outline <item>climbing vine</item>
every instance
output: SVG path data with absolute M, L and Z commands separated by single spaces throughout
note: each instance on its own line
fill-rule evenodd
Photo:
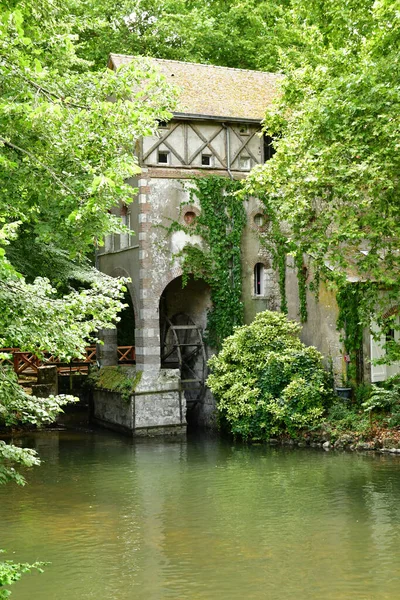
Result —
M 287 259 L 287 255 L 286 244 L 280 239 L 275 239 L 275 252 L 273 256 L 274 260 L 274 265 L 278 270 L 278 279 L 280 295 L 280 306 L 281 312 L 287 314 L 288 310 L 286 291 L 286 277 Z
M 307 269 L 304 264 L 303 259 L 303 253 L 301 248 L 298 248 L 294 258 L 297 271 L 298 288 L 299 298 L 299 306 L 300 318 L 302 323 L 306 322 L 308 317 L 307 302 Z
M 181 252 L 183 275 L 183 286 L 187 283 L 189 277 L 201 278 L 211 287 L 212 308 L 208 315 L 206 340 L 212 347 L 219 349 L 224 339 L 233 333 L 234 326 L 243 325 L 243 306 L 241 298 L 242 288 L 241 259 L 241 240 L 246 217 L 242 199 L 236 193 L 241 187 L 240 182 L 213 175 L 213 176 L 193 178 L 187 186 L 190 200 L 181 206 L 182 211 L 187 204 L 199 202 L 201 211 L 191 224 L 187 225 L 174 221 L 168 229 L 169 233 L 183 229 L 188 234 L 201 236 L 203 241 L 202 246 L 187 244 Z
M 359 383 L 362 379 L 360 355 L 362 347 L 363 337 L 363 318 L 361 313 L 362 299 L 362 283 L 353 282 L 351 283 L 345 283 L 340 286 L 336 294 L 336 298 L 339 309 L 339 314 L 337 322 L 337 329 L 343 331 L 342 341 L 349 359 L 347 371 L 347 379 Z
M 302 248 L 295 245 L 288 235 L 278 215 L 276 215 L 269 205 L 268 198 L 259 198 L 263 201 L 267 218 L 268 226 L 261 236 L 261 242 L 271 255 L 274 267 L 277 271 L 278 275 L 278 282 L 280 294 L 280 311 L 287 314 L 288 310 L 286 291 L 287 258 L 289 254 L 293 256 L 297 275 L 299 299 L 299 307 L 300 319 L 302 323 L 306 322 L 308 317 L 307 304 L 307 271 L 303 263 L 303 252 Z

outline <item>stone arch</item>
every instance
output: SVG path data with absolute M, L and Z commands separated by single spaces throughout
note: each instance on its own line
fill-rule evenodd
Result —
M 211 307 L 211 290 L 208 284 L 202 279 L 195 279 L 190 276 L 184 288 L 181 275 L 168 282 L 161 295 L 159 303 L 160 325 L 160 351 L 161 367 L 179 369 L 181 378 L 181 385 L 185 397 L 187 409 L 186 417 L 189 423 L 195 423 L 194 414 L 203 403 L 206 392 L 207 362 L 208 354 L 204 339 L 204 333 L 207 323 L 207 314 Z
M 139 315 L 139 310 L 135 290 L 132 281 L 126 284 L 127 289 L 124 300 L 128 306 L 119 314 L 120 320 L 117 324 L 117 343 L 118 347 L 135 346 L 136 329 Z M 112 276 L 117 278 L 122 277 L 130 279 L 129 273 L 121 267 L 116 267 L 112 272 Z
M 171 268 L 159 278 L 158 282 L 154 286 L 154 296 L 160 299 L 163 294 L 165 290 L 173 281 L 182 277 L 183 271 L 180 265 L 176 264 L 176 265 L 171 266 Z
M 163 316 L 170 318 L 177 314 L 184 313 L 188 315 L 200 328 L 205 329 L 207 321 L 207 314 L 211 307 L 211 291 L 210 287 L 203 279 L 199 279 L 189 276 L 187 284 L 183 287 L 182 271 L 180 269 L 180 274 L 172 278 L 164 287 L 160 296 L 159 304 L 160 322 Z
M 134 312 L 135 318 L 137 321 L 139 314 L 139 306 L 136 291 L 131 280 L 130 282 L 126 284 L 131 298 L 133 310 Z M 111 276 L 117 278 L 123 277 L 126 278 L 131 279 L 131 275 L 127 271 L 121 267 L 117 267 L 112 270 Z

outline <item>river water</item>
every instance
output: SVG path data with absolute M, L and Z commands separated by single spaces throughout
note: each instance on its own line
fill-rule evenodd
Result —
M 249 447 L 210 437 L 163 441 L 155 439 L 137 441 L 105 432 L 46 432 L 26 437 L 24 443 L 39 450 L 44 464 L 28 473 L 28 485 L 22 489 L 12 485 L 0 489 L 0 547 L 8 549 L 8 558 L 24 561 L 50 561 L 43 574 L 29 574 L 13 587 L 12 600 L 293 600 L 399 600 L 400 594 L 400 457 L 254 446 Z

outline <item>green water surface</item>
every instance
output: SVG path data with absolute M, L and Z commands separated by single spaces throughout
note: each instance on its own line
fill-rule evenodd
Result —
M 137 441 L 104 432 L 81 433 L 47 432 L 26 437 L 23 442 L 39 450 L 44 464 L 29 472 L 25 489 L 10 485 L 0 489 L 0 547 L 8 549 L 8 557 L 19 561 L 52 561 L 43 574 L 29 574 L 13 587 L 12 600 L 262 600 L 400 600 L 400 456 L 327 452 L 311 449 L 287 449 L 258 446 L 248 447 L 209 437 L 164 441 L 155 439 Z

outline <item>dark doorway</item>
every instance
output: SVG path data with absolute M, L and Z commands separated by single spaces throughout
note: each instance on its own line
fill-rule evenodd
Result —
M 117 338 L 118 346 L 135 346 L 135 317 L 133 305 L 130 293 L 127 291 L 124 297 L 124 301 L 128 306 L 119 314 L 120 320 L 117 324 Z

